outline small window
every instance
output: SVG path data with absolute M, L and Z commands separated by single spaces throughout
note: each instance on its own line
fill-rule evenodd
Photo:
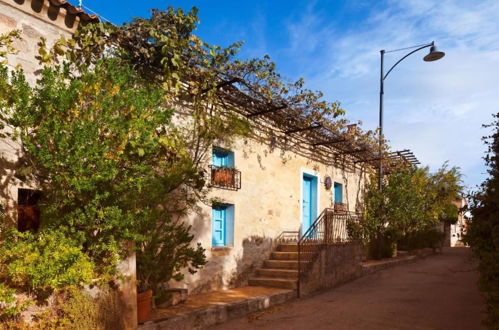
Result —
M 40 212 L 37 204 L 41 196 L 40 191 L 29 189 L 24 189 L 20 188 L 22 189 L 18 189 L 18 204 L 17 208 L 18 218 L 18 228 L 19 232 L 32 231 L 36 232 L 38 230 L 40 223 Z
M 225 204 L 213 206 L 212 211 L 212 247 L 226 247 L 233 246 L 234 228 L 234 205 Z
M 241 172 L 235 168 L 234 157 L 234 153 L 230 151 L 218 147 L 214 147 L 212 155 L 212 165 L 210 165 L 211 171 L 211 186 L 214 187 L 231 190 L 237 190 L 241 188 Z
M 228 150 L 223 149 L 218 147 L 214 147 L 213 149 L 212 158 L 212 165 L 219 167 L 224 167 L 233 168 L 235 167 L 234 162 L 234 153 Z

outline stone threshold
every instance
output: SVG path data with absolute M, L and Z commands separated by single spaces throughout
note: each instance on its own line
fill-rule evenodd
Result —
M 138 329 L 145 330 L 173 329 L 178 330 L 203 329 L 213 325 L 225 322 L 231 319 L 242 317 L 252 313 L 258 312 L 296 298 L 296 291 L 283 289 L 253 286 L 244 287 L 228 290 L 224 290 L 189 296 L 186 303 L 165 309 L 157 309 L 153 311 L 151 320 L 143 324 L 139 325 Z

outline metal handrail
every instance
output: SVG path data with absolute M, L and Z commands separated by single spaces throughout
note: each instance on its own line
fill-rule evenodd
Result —
M 300 295 L 300 284 L 304 273 L 319 254 L 322 249 L 329 244 L 352 241 L 348 233 L 348 222 L 360 216 L 356 213 L 347 211 L 335 212 L 333 208 L 325 208 L 320 214 L 314 222 L 298 241 L 298 284 L 297 290 L 298 298 Z M 308 256 L 308 263 L 303 262 L 305 254 Z
M 298 241 L 300 237 L 299 235 L 299 231 L 282 231 L 275 239 L 276 242 L 287 242 L 289 236 L 292 240 L 294 238 L 296 242 Z

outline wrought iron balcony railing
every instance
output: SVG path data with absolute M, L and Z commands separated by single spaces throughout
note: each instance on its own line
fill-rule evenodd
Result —
M 230 190 L 239 190 L 241 187 L 241 172 L 235 168 L 215 166 L 216 165 L 210 165 L 211 179 L 211 186 L 213 187 Z

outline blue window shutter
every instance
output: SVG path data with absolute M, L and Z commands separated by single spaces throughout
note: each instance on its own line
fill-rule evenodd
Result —
M 213 148 L 212 157 L 212 165 L 222 167 L 229 167 L 234 168 L 234 153 L 229 151 L 218 148 L 214 147 L 216 148 Z
M 218 207 L 213 207 L 212 212 L 212 246 L 216 247 L 219 246 L 226 246 L 226 237 L 227 213 L 226 207 L 222 206 L 216 206 Z
M 227 155 L 227 165 L 225 166 L 232 168 L 236 167 L 235 166 L 234 159 L 234 152 L 228 152 Z
M 225 240 L 226 246 L 234 246 L 234 219 L 235 215 L 234 214 L 234 205 L 227 205 L 226 208 L 226 242 Z
M 212 208 L 212 246 L 215 247 L 234 246 L 234 205 L 219 205 Z
M 212 163 L 213 165 L 218 166 L 225 166 L 226 161 L 226 157 L 222 153 L 217 150 L 214 150 L 213 152 Z

